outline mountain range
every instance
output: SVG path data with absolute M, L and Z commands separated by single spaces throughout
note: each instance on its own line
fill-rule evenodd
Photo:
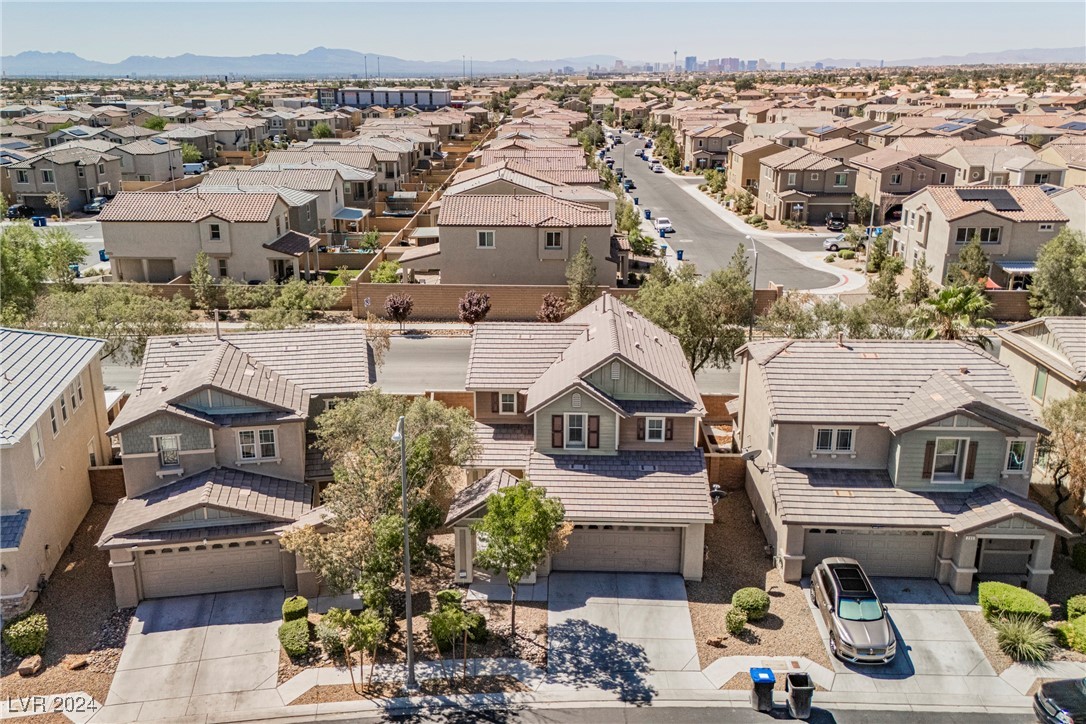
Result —
M 469 64 L 463 60 L 431 61 L 408 60 L 386 55 L 366 54 L 353 50 L 318 47 L 298 55 L 280 53 L 245 56 L 208 56 L 189 53 L 171 57 L 131 56 L 117 63 L 88 60 L 72 53 L 28 51 L 0 57 L 0 71 L 7 76 L 58 77 L 119 77 L 123 76 L 188 77 L 208 76 L 302 78 L 354 76 L 360 78 L 459 77 L 468 71 L 476 76 L 519 73 L 531 74 L 571 67 L 578 71 L 597 67 L 611 69 L 618 58 L 612 55 L 594 55 L 546 60 L 503 59 L 499 60 L 472 60 Z M 891 60 L 832 58 L 785 64 L 790 69 L 814 67 L 816 63 L 839 68 L 880 66 L 913 66 L 1034 63 L 1086 63 L 1086 46 L 1068 48 L 1042 48 L 996 51 L 960 55 Z M 639 67 L 643 61 L 626 62 L 628 66 Z

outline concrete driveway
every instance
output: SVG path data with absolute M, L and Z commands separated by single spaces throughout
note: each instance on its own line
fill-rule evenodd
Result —
M 278 628 L 284 594 L 280 588 L 143 601 L 137 608 L 103 712 L 124 716 L 129 721 L 149 721 L 205 713 L 283 705 L 276 691 L 279 655 Z
M 548 613 L 548 675 L 552 680 L 577 686 L 592 685 L 618 692 L 624 700 L 649 700 L 658 688 L 698 688 L 708 685 L 701 674 L 683 579 L 678 575 L 652 574 L 577 573 L 551 573 L 549 580 Z

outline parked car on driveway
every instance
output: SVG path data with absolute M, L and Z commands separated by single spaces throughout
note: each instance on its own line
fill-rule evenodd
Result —
M 673 233 L 674 229 L 668 217 L 657 217 L 654 221 L 654 226 L 658 232 L 662 231 L 666 233 Z
M 1052 681 L 1042 684 L 1034 698 L 1033 707 L 1038 720 L 1047 724 L 1072 724 L 1086 721 L 1086 678 Z
M 84 213 L 92 214 L 96 214 L 101 212 L 108 200 L 106 197 L 99 196 L 94 198 L 92 201 L 84 205 L 82 209 Z
M 845 216 L 838 212 L 829 212 L 826 217 L 826 226 L 829 231 L 843 231 L 847 226 L 847 220 Z
M 8 207 L 6 215 L 7 219 L 29 218 L 34 216 L 34 210 L 30 207 L 24 204 L 15 204 Z
M 825 558 L 815 569 L 811 576 L 811 596 L 829 632 L 831 652 L 840 659 L 859 664 L 883 664 L 891 662 L 896 654 L 896 638 L 885 607 L 878 598 L 869 579 L 858 562 L 852 558 Z

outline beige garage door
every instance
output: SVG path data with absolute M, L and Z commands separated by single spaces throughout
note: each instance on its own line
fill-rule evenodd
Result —
M 138 556 L 144 598 L 155 598 L 277 586 L 282 585 L 279 548 L 276 539 L 266 539 L 256 541 L 232 542 L 204 545 L 185 545 L 141 551 Z
M 873 576 L 934 577 L 938 537 L 934 531 L 925 531 L 841 528 L 837 529 L 807 529 L 805 537 L 805 548 L 804 573 L 810 573 L 823 558 L 839 556 L 853 558 L 860 562 L 867 574 Z
M 681 573 L 682 528 L 678 527 L 646 527 L 630 526 L 598 527 L 576 526 L 570 537 L 567 548 L 555 557 L 552 563 L 553 570 L 581 571 Z

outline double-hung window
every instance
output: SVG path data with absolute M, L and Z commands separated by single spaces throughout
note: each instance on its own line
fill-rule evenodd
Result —
M 835 173 L 834 178 L 834 187 L 843 187 L 847 185 L 848 174 L 843 172 L 841 173 Z
M 64 393 L 59 396 L 59 400 L 62 420 L 66 425 L 69 415 L 67 403 Z
M 36 421 L 30 428 L 30 442 L 35 466 L 40 465 L 44 458 L 44 446 L 39 425 Z
M 587 415 L 579 413 L 574 413 L 566 415 L 565 436 L 565 448 L 581 449 L 586 447 L 585 419 Z
M 890 174 L 890 185 L 901 185 L 902 176 L 900 173 Z
M 219 224 L 209 224 L 209 236 L 210 240 L 215 241 L 221 240 L 221 229 Z
M 254 430 L 244 430 L 238 431 L 238 436 L 240 459 L 246 461 L 273 459 L 277 457 L 277 448 L 276 433 L 273 428 Z
M 1008 443 L 1004 472 L 1023 472 L 1026 468 L 1026 461 L 1028 449 L 1028 442 L 1025 440 L 1010 440 Z
M 1035 371 L 1032 392 L 1032 397 L 1039 402 L 1044 402 L 1047 387 L 1048 375 L 1048 371 L 1045 367 L 1038 366 Z
M 562 233 L 559 231 L 547 231 L 545 237 L 545 244 L 544 248 L 548 250 L 560 250 L 562 247 Z
M 516 414 L 517 410 L 517 396 L 515 392 L 500 392 L 499 409 L 500 414 Z
M 41 170 L 42 183 L 47 184 L 54 184 L 54 175 L 53 171 L 48 169 Z
M 964 438 L 937 438 L 935 445 L 932 469 L 933 481 L 953 481 L 962 480 L 964 473 L 964 460 L 968 440 Z
M 787 185 L 792 186 L 796 185 L 797 174 L 793 172 L 789 172 L 787 176 Z
M 17 173 L 16 183 L 21 184 L 29 184 L 29 177 L 27 171 L 23 170 L 19 170 Z
M 663 442 L 665 439 L 665 419 L 661 417 L 650 417 L 646 419 L 646 441 L 653 442 Z
M 55 408 L 56 407 L 50 404 L 49 410 L 50 424 L 52 432 L 54 438 L 58 435 L 59 431 L 59 426 Z
M 814 453 L 850 453 L 854 451 L 855 430 L 851 428 L 816 428 L 814 442 Z
M 180 462 L 179 454 L 180 450 L 180 435 L 163 435 L 154 437 L 155 449 L 158 454 L 160 467 L 165 468 L 180 467 Z
M 494 248 L 495 244 L 495 231 L 481 231 L 483 230 L 477 232 L 477 248 L 484 249 Z

